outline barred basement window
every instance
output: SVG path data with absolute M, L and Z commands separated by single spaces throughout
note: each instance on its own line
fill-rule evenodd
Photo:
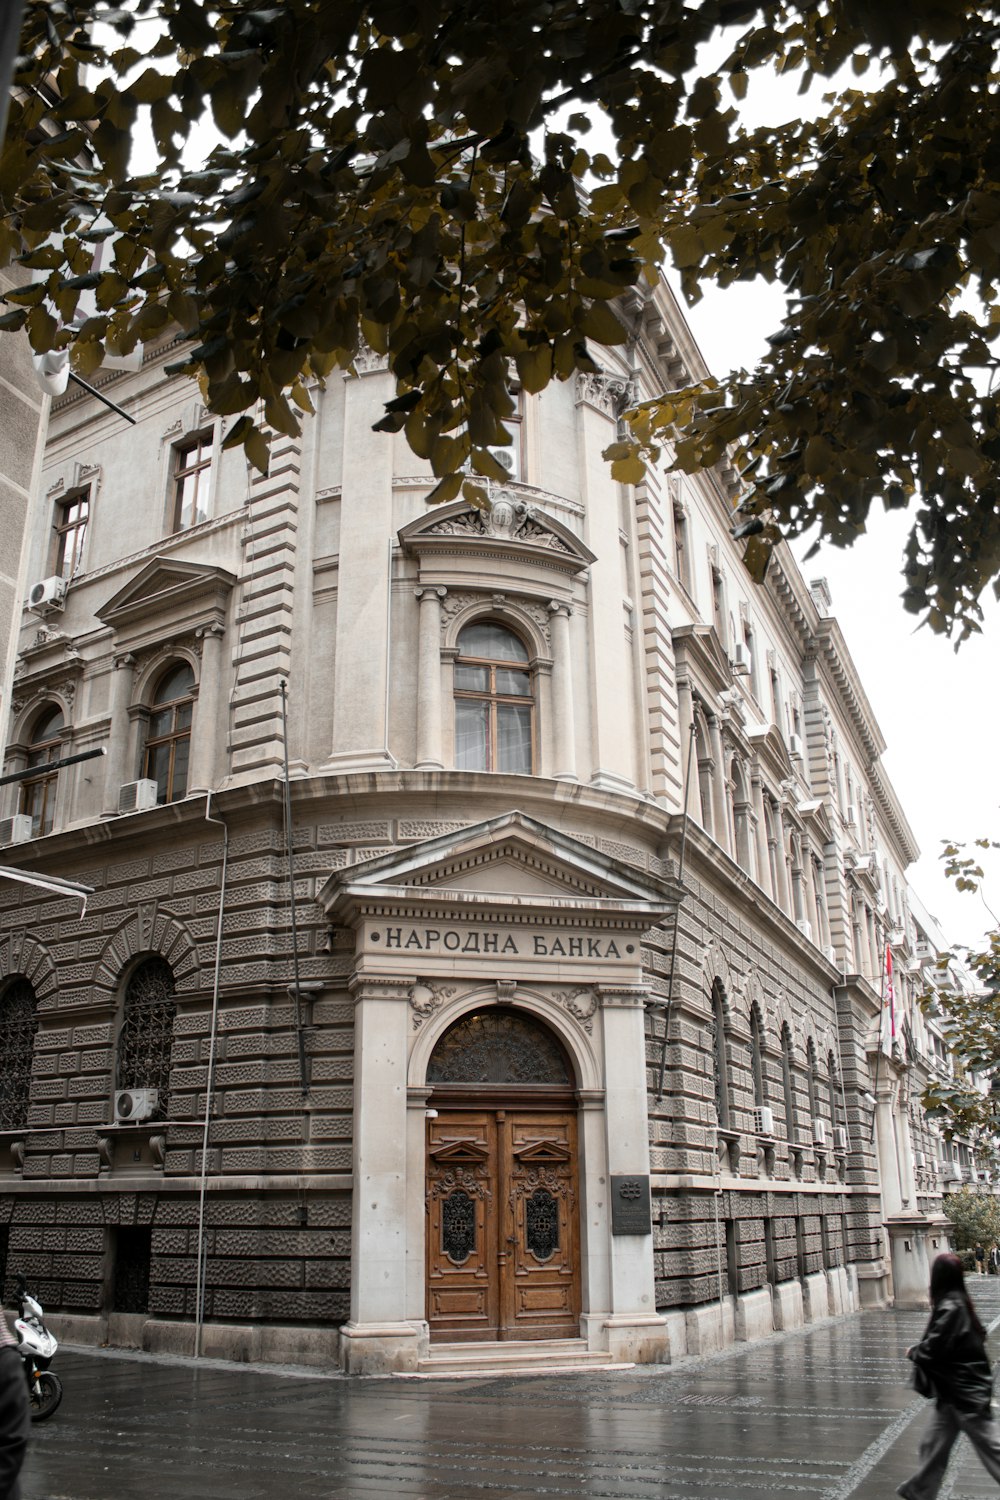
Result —
M 116 1080 L 116 1089 L 155 1088 L 159 1094 L 159 1113 L 165 1114 L 168 1095 L 174 1018 L 176 1014 L 173 974 L 169 965 L 161 958 L 150 958 L 137 967 L 128 982 L 125 993 L 123 1020 L 118 1038 Z
M 28 979 L 18 978 L 11 983 L 0 998 L 0 1129 L 16 1131 L 27 1125 L 34 1040 L 38 1022 L 35 993 Z

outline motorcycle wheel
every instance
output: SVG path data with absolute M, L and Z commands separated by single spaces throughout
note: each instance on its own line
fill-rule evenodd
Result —
M 53 1371 L 40 1372 L 29 1387 L 29 1393 L 32 1422 L 43 1421 L 49 1418 L 57 1409 L 62 1399 L 63 1389 L 61 1380 Z

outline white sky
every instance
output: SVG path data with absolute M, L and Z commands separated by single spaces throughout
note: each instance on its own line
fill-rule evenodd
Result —
M 938 919 L 948 940 L 975 946 L 994 921 L 979 895 L 956 892 L 943 875 L 939 853 L 944 839 L 1000 838 L 1000 798 L 996 768 L 1000 731 L 1000 703 L 996 689 L 996 660 L 1000 629 L 1000 608 L 989 593 L 984 600 L 984 632 L 955 651 L 951 642 L 919 627 L 900 602 L 902 555 L 908 513 L 879 511 L 871 516 L 868 532 L 851 550 L 827 546 L 808 563 L 799 563 L 807 581 L 825 576 L 831 589 L 833 607 L 888 746 L 882 761 L 921 849 L 921 859 L 907 873 L 926 908 Z M 750 368 L 781 321 L 781 301 L 770 287 L 749 285 L 708 293 L 687 315 L 709 367 L 718 373 L 742 364 Z M 985 895 L 1000 917 L 1000 860 L 994 855 L 986 867 Z M 794 547 L 799 559 L 808 548 L 808 541 Z

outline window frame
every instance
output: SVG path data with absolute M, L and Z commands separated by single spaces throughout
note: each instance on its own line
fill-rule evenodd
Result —
M 56 501 L 53 524 L 54 542 L 54 555 L 53 574 L 68 581 L 73 579 L 80 570 L 91 516 L 92 496 L 90 484 L 71 491 Z M 83 513 L 70 518 L 70 512 L 82 510 Z
M 197 680 L 189 661 L 178 657 L 158 674 L 151 688 L 146 709 L 146 722 L 142 758 L 142 778 L 156 781 L 159 789 L 159 776 L 153 773 L 153 755 L 164 746 L 169 746 L 166 782 L 166 794 L 161 802 L 158 791 L 158 805 L 166 805 L 183 799 L 187 794 L 190 765 L 190 748 L 193 741 L 194 707 L 197 697 Z M 183 695 L 159 700 L 158 694 L 163 683 L 180 668 L 186 668 L 191 674 L 190 690 Z M 185 768 L 183 789 L 177 791 L 174 786 L 177 746 L 182 742 L 188 745 L 188 760 Z M 153 735 L 149 732 L 154 716 L 169 711 L 171 715 L 171 726 L 169 732 Z M 190 714 L 186 725 L 177 726 L 177 711 L 186 707 L 190 707 Z
M 170 513 L 171 533 L 176 534 L 190 530 L 208 519 L 215 448 L 215 434 L 213 428 L 204 428 L 173 445 L 171 451 L 171 486 Z M 188 521 L 183 518 L 184 486 L 191 477 L 195 479 L 192 517 Z M 184 460 L 191 454 L 197 454 L 196 462 L 189 464 Z M 205 505 L 199 506 L 198 501 L 203 500 Z
M 32 838 L 46 836 L 54 830 L 59 771 L 47 769 L 50 762 L 59 759 L 66 729 L 65 716 L 59 703 L 51 703 L 47 710 L 36 716 L 35 727 L 27 744 L 25 770 L 37 770 L 36 775 L 22 779 L 19 786 L 18 805 L 21 813 L 32 818 Z M 58 715 L 59 721 L 58 732 L 43 739 L 38 737 L 40 726 L 49 722 Z M 36 805 L 36 799 L 41 796 L 40 809 Z
M 487 616 L 465 622 L 457 636 L 457 647 L 452 670 L 452 696 L 455 707 L 454 715 L 456 768 L 491 774 L 538 775 L 538 696 L 536 688 L 536 675 L 529 643 L 507 622 Z M 512 770 L 498 765 L 498 710 L 499 705 L 527 706 L 530 712 L 529 763 L 528 770 Z M 458 766 L 458 707 L 459 702 L 476 702 L 489 704 L 486 766 Z M 525 652 L 525 661 L 464 655 L 461 642 L 464 632 L 478 625 L 490 625 L 514 638 Z M 497 670 L 515 671 L 524 674 L 529 690 L 527 694 L 518 695 L 500 692 L 496 687 Z M 489 672 L 489 685 L 487 690 L 458 687 L 457 674 L 460 667 L 486 668 Z

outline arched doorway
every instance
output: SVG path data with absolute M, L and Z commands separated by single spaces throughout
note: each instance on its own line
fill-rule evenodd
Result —
M 432 1340 L 481 1341 L 578 1337 L 580 1329 L 580 1276 L 576 1101 L 572 1067 L 558 1039 L 541 1021 L 521 1011 L 495 1006 L 463 1016 L 438 1039 L 427 1068 L 430 1115 L 427 1122 L 427 1316 Z

